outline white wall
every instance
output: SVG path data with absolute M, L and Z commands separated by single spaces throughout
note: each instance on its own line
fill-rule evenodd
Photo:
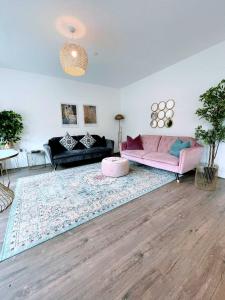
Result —
M 194 136 L 194 128 L 201 123 L 195 115 L 196 108 L 200 106 L 199 95 L 225 77 L 225 41 L 183 61 L 139 81 L 120 90 L 89 84 L 79 83 L 75 81 L 6 69 L 0 69 L 0 110 L 11 109 L 23 115 L 25 128 L 22 140 L 19 147 L 29 150 L 39 148 L 53 136 L 61 136 L 67 131 L 72 134 L 77 134 L 89 132 L 103 135 L 116 141 L 118 124 L 113 119 L 114 115 L 122 110 L 126 118 L 122 123 L 124 135 L 128 134 L 134 136 L 140 133 L 175 135 L 189 135 Z M 175 99 L 176 103 L 175 109 L 174 124 L 172 128 L 152 129 L 150 125 L 151 103 L 166 100 L 171 98 Z M 62 127 L 61 122 L 60 102 L 78 104 L 80 127 Z M 97 105 L 97 111 L 98 125 L 93 127 L 84 126 L 82 104 L 92 104 Z M 216 162 L 220 165 L 220 176 L 225 178 L 225 144 L 221 144 Z M 20 165 L 23 165 L 25 154 L 20 154 Z
M 181 135 L 194 136 L 194 132 L 197 125 L 201 123 L 195 113 L 200 104 L 199 97 L 203 92 L 220 81 L 225 78 L 225 41 L 202 52 L 161 71 L 154 74 L 126 87 L 121 90 L 121 101 L 122 111 L 125 115 L 126 120 L 122 123 L 124 136 L 128 134 L 134 136 L 140 133 L 143 134 Z M 151 103 L 169 99 L 174 99 L 176 103 L 175 109 L 174 124 L 171 128 L 154 129 L 150 127 Z M 217 158 L 217 162 L 220 166 L 219 173 L 220 177 L 225 177 L 225 144 L 222 144 L 219 150 Z
M 17 146 L 28 150 L 35 149 L 40 149 L 51 137 L 64 135 L 66 131 L 73 135 L 89 132 L 89 133 L 103 135 L 116 141 L 118 125 L 114 119 L 114 115 L 120 111 L 120 99 L 119 90 L 96 85 L 79 83 L 72 80 L 62 79 L 35 74 L 6 69 L 0 69 L 0 110 L 13 110 L 22 114 L 25 128 L 21 143 Z M 79 127 L 66 127 L 61 125 L 61 118 L 60 103 L 65 103 L 78 104 L 79 123 Z M 97 126 L 85 126 L 83 122 L 83 104 L 93 104 L 97 106 Z M 24 165 L 25 160 L 24 158 L 25 154 L 20 154 L 20 166 Z

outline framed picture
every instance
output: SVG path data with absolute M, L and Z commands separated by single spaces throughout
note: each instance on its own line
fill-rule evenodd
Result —
M 61 104 L 61 111 L 62 121 L 62 125 L 78 125 L 78 116 L 77 105 L 71 104 Z
M 87 125 L 93 125 L 97 124 L 97 119 L 96 106 L 90 105 L 83 105 L 84 117 L 84 124 Z

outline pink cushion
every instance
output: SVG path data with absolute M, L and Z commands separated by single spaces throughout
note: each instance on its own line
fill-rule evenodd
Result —
M 147 151 L 143 150 L 124 150 L 123 153 L 125 155 L 136 157 L 141 158 L 148 153 Z
M 144 150 L 150 152 L 157 152 L 158 146 L 161 136 L 155 135 L 142 135 L 141 138 L 142 138 L 142 142 Z
M 139 134 L 137 137 L 133 139 L 132 137 L 128 136 L 127 137 L 127 150 L 143 150 L 142 142 L 141 137 Z
M 172 145 L 176 140 L 177 139 L 179 139 L 183 141 L 190 141 L 191 143 L 191 147 L 194 147 L 196 143 L 196 140 L 190 137 L 186 137 L 170 136 L 162 136 L 160 140 L 158 148 L 158 152 L 162 152 L 166 153 L 169 152 L 170 149 Z
M 168 164 L 177 166 L 179 163 L 179 159 L 176 157 L 167 153 L 152 152 L 152 153 L 147 154 L 142 158 L 146 159 L 159 162 Z

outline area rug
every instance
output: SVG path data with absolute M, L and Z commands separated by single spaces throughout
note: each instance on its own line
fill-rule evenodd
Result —
M 130 201 L 135 199 L 144 194 L 154 190 L 174 180 L 174 174 L 166 171 L 135 164 L 131 165 L 130 173 L 126 176 L 118 178 L 104 177 L 101 172 L 100 164 L 98 163 L 79 167 L 22 178 L 18 180 L 15 192 L 15 198 L 11 207 L 4 241 L 1 253 L 0 260 L 3 260 L 33 247 L 105 213 Z

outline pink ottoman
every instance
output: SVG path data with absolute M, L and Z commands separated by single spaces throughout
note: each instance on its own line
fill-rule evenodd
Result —
M 107 157 L 109 158 L 105 158 L 102 160 L 101 167 L 103 175 L 113 177 L 118 177 L 126 175 L 129 173 L 129 164 L 127 159 L 119 157 Z

